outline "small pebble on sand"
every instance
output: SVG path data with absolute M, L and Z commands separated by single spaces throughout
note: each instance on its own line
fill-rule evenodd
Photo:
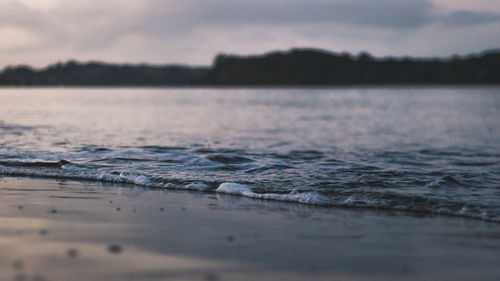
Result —
M 117 254 L 123 251 L 123 250 L 122 246 L 115 244 L 113 244 L 108 246 L 108 250 L 110 253 Z
M 12 267 L 16 270 L 22 270 L 24 268 L 24 264 L 23 262 L 18 260 L 19 261 L 14 261 L 14 264 L 13 262 Z
M 73 258 L 78 256 L 78 251 L 75 249 L 68 249 L 67 252 L 67 256 Z

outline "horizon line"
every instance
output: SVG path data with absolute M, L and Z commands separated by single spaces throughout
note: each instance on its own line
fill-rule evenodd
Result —
M 61 60 L 39 67 L 35 67 L 25 63 L 7 65 L 0 69 L 0 73 L 10 68 L 19 68 L 24 67 L 36 71 L 40 71 L 59 65 L 66 65 L 72 63 L 87 65 L 90 64 L 97 64 L 119 66 L 136 66 L 158 67 L 158 68 L 165 67 L 201 68 L 209 68 L 214 66 L 216 57 L 222 56 L 245 59 L 263 57 L 280 54 L 290 54 L 299 51 L 311 51 L 318 52 L 330 55 L 343 56 L 348 56 L 352 58 L 359 58 L 360 56 L 367 55 L 374 60 L 394 59 L 395 60 L 404 60 L 408 59 L 418 61 L 443 60 L 451 60 L 455 58 L 468 58 L 485 55 L 491 53 L 500 52 L 500 47 L 496 48 L 490 48 L 477 52 L 470 53 L 463 55 L 454 54 L 447 56 L 412 56 L 408 55 L 400 56 L 393 56 L 389 55 L 383 56 L 374 56 L 367 51 L 361 51 L 357 53 L 353 53 L 346 51 L 339 52 L 313 47 L 293 47 L 286 50 L 282 50 L 278 49 L 264 52 L 259 54 L 252 54 L 242 55 L 231 53 L 218 52 L 213 58 L 212 63 L 207 65 L 199 65 L 180 63 L 161 63 L 139 62 L 135 63 L 131 62 L 109 62 L 102 60 L 96 60 L 92 59 L 88 60 L 80 60 L 72 58 L 65 60 Z

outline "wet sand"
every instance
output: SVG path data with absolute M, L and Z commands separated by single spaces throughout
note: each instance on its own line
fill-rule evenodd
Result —
M 267 280 L 496 280 L 500 274 L 500 224 L 464 218 L 373 210 L 326 208 L 278 202 L 257 200 L 227 195 L 195 192 L 147 189 L 134 186 L 63 180 L 2 177 L 0 181 L 0 280 Z

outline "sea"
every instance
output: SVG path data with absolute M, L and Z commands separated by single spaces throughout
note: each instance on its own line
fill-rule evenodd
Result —
M 56 88 L 0 88 L 0 176 L 37 177 L 115 183 L 143 188 L 189 190 L 211 193 L 224 193 L 264 200 L 277 200 L 295 204 L 305 204 L 336 208 L 366 208 L 405 211 L 414 213 L 452 215 L 500 222 L 500 87 L 362 87 L 330 88 Z

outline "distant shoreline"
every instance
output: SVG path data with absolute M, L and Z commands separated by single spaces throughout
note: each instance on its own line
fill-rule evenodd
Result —
M 269 89 L 282 90 L 291 89 L 289 90 L 311 89 L 315 90 L 328 89 L 363 89 L 384 88 L 388 89 L 413 88 L 493 88 L 499 88 L 500 84 L 367 84 L 335 85 L 251 85 L 0 85 L 0 90 L 13 89 L 89 89 L 165 89 L 236 89 L 234 90 L 243 89 L 264 90 Z
M 395 58 L 391 57 L 375 58 L 365 52 L 356 56 L 346 53 L 338 54 L 316 49 L 293 49 L 286 52 L 274 52 L 253 56 L 219 55 L 215 58 L 213 66 L 199 67 L 175 65 L 121 64 L 111 64 L 99 62 L 84 63 L 73 61 L 51 65 L 37 70 L 29 66 L 7 66 L 0 74 L 0 87 L 38 87 L 42 86 L 87 87 L 228 87 L 234 88 L 247 87 L 267 88 L 282 87 L 361 87 L 388 86 L 436 86 L 451 85 L 456 86 L 489 85 L 500 85 L 500 50 L 493 50 L 466 56 L 455 56 L 447 58 Z

